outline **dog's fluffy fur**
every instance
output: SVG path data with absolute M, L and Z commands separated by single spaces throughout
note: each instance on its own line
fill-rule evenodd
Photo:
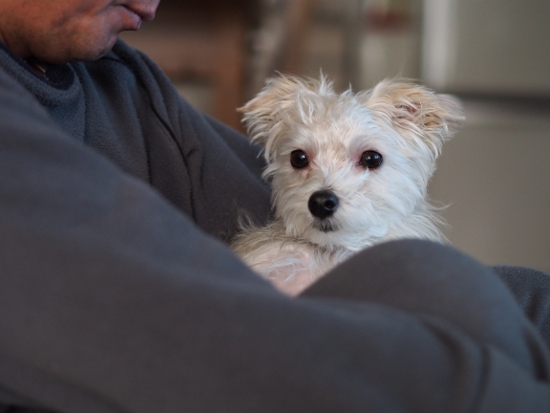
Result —
M 274 220 L 265 227 L 247 225 L 232 243 L 232 247 L 252 268 L 289 294 L 296 294 L 334 266 L 358 251 L 373 244 L 397 238 L 413 237 L 442 241 L 446 240 L 437 226 L 442 222 L 427 199 L 427 187 L 443 142 L 450 137 L 463 118 L 459 102 L 451 96 L 438 95 L 423 87 L 404 80 L 385 80 L 373 89 L 355 94 L 350 90 L 338 95 L 324 75 L 318 80 L 279 76 L 269 80 L 261 93 L 241 109 L 252 140 L 262 145 L 267 166 L 263 176 L 272 184 Z M 328 205 L 332 212 L 321 218 L 314 216 L 308 205 L 313 194 L 320 192 L 336 197 L 337 205 Z M 382 156 L 381 166 L 370 168 L 365 166 L 364 155 L 366 151 L 375 151 Z M 299 150 L 301 155 L 299 169 L 291 164 L 292 153 Z

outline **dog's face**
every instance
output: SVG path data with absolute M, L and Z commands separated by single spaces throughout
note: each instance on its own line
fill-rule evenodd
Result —
M 270 80 L 262 93 L 243 108 L 252 139 L 264 145 L 267 164 L 265 177 L 272 180 L 274 206 L 276 217 L 283 220 L 287 235 L 327 247 L 345 246 L 349 249 L 355 250 L 385 235 L 396 222 L 406 219 L 425 200 L 428 182 L 435 168 L 435 161 L 444 138 L 450 136 L 451 128 L 462 119 L 459 104 L 448 96 L 438 96 L 421 87 L 409 83 L 385 81 L 372 90 L 354 95 L 351 91 L 337 95 L 323 77 L 320 81 L 280 77 Z

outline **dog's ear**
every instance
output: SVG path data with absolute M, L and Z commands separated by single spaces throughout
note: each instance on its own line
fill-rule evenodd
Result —
M 461 104 L 455 97 L 448 95 L 435 94 L 433 91 L 409 81 L 397 79 L 381 81 L 367 96 L 366 106 L 389 122 L 406 137 L 408 136 L 414 139 L 420 139 L 432 149 L 436 157 L 439 153 L 442 143 L 453 135 L 464 120 Z
M 271 148 L 277 137 L 283 136 L 292 121 L 293 114 L 304 112 L 308 99 L 308 95 L 326 95 L 333 94 L 332 85 L 322 74 L 320 80 L 299 78 L 287 75 L 279 75 L 267 80 L 264 89 L 253 99 L 237 110 L 243 114 L 243 121 L 253 142 L 257 143 L 265 147 L 265 155 L 269 162 Z

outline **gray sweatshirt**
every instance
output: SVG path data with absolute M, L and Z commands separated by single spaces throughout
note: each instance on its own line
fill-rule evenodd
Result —
M 256 147 L 252 146 L 246 138 L 194 109 L 178 95 L 168 80 L 151 61 L 119 41 L 111 53 L 98 61 L 48 67 L 46 79 L 35 73 L 27 63 L 14 56 L 0 43 L 0 80 L 11 84 L 15 80 L 29 92 L 21 92 L 21 97 L 28 101 L 28 106 L 36 106 L 36 99 L 49 114 L 49 118 L 64 134 L 58 133 L 60 139 L 72 138 L 85 151 L 87 147 L 111 161 L 113 166 L 149 184 L 190 217 L 205 231 L 218 236 L 228 236 L 227 231 L 232 231 L 234 215 L 237 208 L 246 210 L 259 220 L 265 220 L 269 210 L 268 190 L 259 176 L 263 164 Z
M 259 177 L 263 164 L 247 139 L 199 113 L 182 101 L 159 70 L 144 56 L 119 42 L 110 54 L 95 62 L 49 67 L 46 80 L 0 45 L 0 412 L 25 411 L 28 407 L 69 413 L 116 412 L 225 412 L 230 413 L 321 412 L 550 412 L 548 350 L 507 289 L 491 270 L 449 248 L 420 241 L 393 242 L 370 249 L 338 268 L 298 299 L 285 297 L 253 273 L 217 237 L 231 235 L 236 210 L 244 209 L 261 221 L 268 216 L 269 192 Z

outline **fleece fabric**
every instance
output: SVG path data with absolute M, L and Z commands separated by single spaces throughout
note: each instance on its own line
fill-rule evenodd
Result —
M 269 211 L 269 192 L 259 175 L 264 162 L 258 155 L 258 149 L 243 136 L 212 119 L 199 113 L 179 96 L 169 81 L 151 61 L 122 42 L 118 42 L 108 55 L 97 61 L 48 67 L 45 78 L 35 72 L 30 65 L 13 54 L 0 42 L 0 65 L 3 81 L 16 83 L 26 89 L 25 97 L 39 103 L 46 111 L 64 139 L 70 138 L 83 149 L 87 147 L 108 160 L 120 170 L 147 183 L 158 191 L 175 206 L 184 212 L 201 228 L 215 236 L 230 237 L 237 211 L 245 210 L 257 221 L 265 220 Z
M 550 361 L 543 337 L 518 304 L 526 297 L 538 297 L 544 310 L 549 296 L 547 275 L 528 270 L 515 297 L 493 270 L 450 248 L 426 242 L 406 240 L 380 245 L 362 252 L 326 276 L 297 299 L 286 297 L 250 271 L 219 238 L 231 235 L 236 210 L 244 209 L 261 221 L 268 217 L 269 192 L 259 177 L 262 166 L 257 150 L 242 136 L 199 113 L 181 100 L 160 71 L 144 56 L 119 41 L 111 53 L 95 62 L 49 67 L 44 78 L 4 48 L 0 48 L 0 412 L 52 411 L 68 413 L 226 412 L 230 413 L 321 412 L 550 412 Z M 548 326 L 546 315 L 535 309 L 531 319 Z

